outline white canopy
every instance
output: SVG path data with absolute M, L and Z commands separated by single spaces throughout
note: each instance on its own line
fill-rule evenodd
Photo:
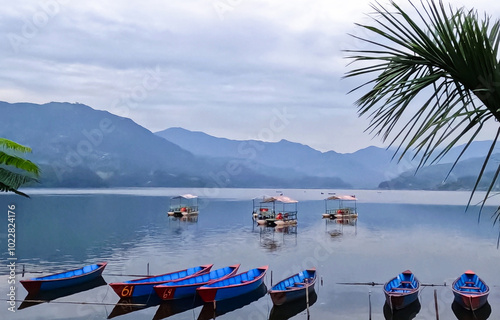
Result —
M 291 203 L 298 203 L 298 201 L 290 198 L 286 196 L 276 196 L 272 197 L 266 198 L 262 201 L 265 202 L 274 202 Z
M 197 196 L 190 194 L 183 194 L 185 195 L 180 195 L 172 198 L 175 199 L 180 198 L 189 199 L 193 199 L 197 198 Z
M 357 200 L 357 198 L 353 195 L 335 195 L 328 197 L 327 200 Z

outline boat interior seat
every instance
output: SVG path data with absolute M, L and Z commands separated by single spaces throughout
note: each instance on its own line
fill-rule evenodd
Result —
M 480 290 L 480 289 L 479 287 L 465 286 L 461 286 L 460 289 L 464 289 L 475 290 Z

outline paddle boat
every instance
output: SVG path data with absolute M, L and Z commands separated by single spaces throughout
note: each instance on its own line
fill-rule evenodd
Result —
M 316 280 L 316 269 L 307 269 L 302 271 L 279 282 L 271 288 L 268 292 L 271 297 L 273 304 L 278 306 L 288 302 L 300 299 L 306 300 L 306 296 L 310 295 L 314 291 L 314 287 Z
M 107 264 L 108 263 L 104 262 L 85 266 L 81 268 L 76 269 L 54 274 L 41 277 L 33 278 L 26 280 L 21 280 L 20 282 L 28 292 L 29 294 L 34 295 L 42 291 L 46 291 L 56 289 L 73 286 L 88 282 L 100 277 Z
M 468 270 L 454 281 L 452 285 L 452 289 L 454 294 L 454 300 L 463 307 L 468 310 L 474 311 L 484 306 L 487 301 L 489 293 L 489 288 L 484 281 L 480 278 L 472 271 Z
M 280 226 L 297 225 L 297 212 L 298 214 L 297 205 L 298 201 L 285 196 L 281 195 L 280 196 L 268 197 L 264 197 L 260 200 L 258 210 L 256 207 L 254 198 L 254 214 L 253 212 L 254 220 L 260 225 L 270 226 L 271 227 Z
M 212 271 L 201 275 L 190 277 L 184 279 L 155 286 L 154 289 L 158 296 L 163 300 L 168 300 L 181 299 L 187 297 L 196 295 L 196 288 L 218 280 L 220 280 L 235 275 L 239 268 L 240 264 L 230 266 Z
M 118 283 L 110 283 L 110 285 L 118 296 L 122 298 L 143 296 L 154 293 L 154 286 L 186 278 L 191 276 L 195 276 L 209 272 L 213 264 L 209 265 L 203 265 L 160 275 L 153 276 L 136 279 Z
M 261 282 L 261 285 L 255 289 L 244 294 L 235 297 L 212 303 L 204 303 L 202 308 L 196 320 L 209 320 L 216 319 L 221 316 L 226 315 L 223 319 L 252 319 L 252 317 L 242 317 L 241 314 L 232 316 L 227 314 L 239 309 L 243 308 L 260 299 L 265 296 L 267 292 L 267 288 L 265 284 Z
M 168 212 L 168 216 L 177 216 L 198 215 L 198 197 L 194 195 L 190 194 L 185 194 L 183 195 L 175 196 L 170 199 L 170 206 Z
M 352 218 L 357 218 L 358 216 L 357 208 L 356 204 L 357 198 L 353 195 L 333 195 L 325 199 L 325 213 L 323 214 L 323 218 L 328 218 L 332 219 L 339 218 L 345 219 Z M 337 203 L 336 205 L 332 205 L 332 203 Z
M 392 309 L 399 310 L 409 305 L 413 302 L 418 299 L 418 296 L 420 287 L 420 283 L 418 280 L 410 270 L 406 270 L 395 277 L 389 281 L 384 285 L 384 291 L 386 299 L 386 302 Z
M 231 298 L 245 294 L 258 288 L 263 282 L 264 277 L 268 269 L 268 266 L 262 266 L 262 267 L 251 269 L 246 272 L 242 273 L 198 287 L 196 290 L 198 294 L 204 302 L 209 302 L 218 301 Z
M 276 215 L 273 206 L 275 205 L 269 202 L 265 202 L 266 199 L 271 198 L 268 196 L 263 196 L 252 199 L 253 205 L 252 217 L 255 222 L 260 225 L 266 225 L 266 220 L 271 218 L 275 218 Z

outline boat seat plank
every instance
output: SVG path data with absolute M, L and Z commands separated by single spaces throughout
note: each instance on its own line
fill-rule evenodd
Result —
M 478 287 L 461 286 L 460 289 L 465 289 L 476 290 L 480 290 L 480 288 Z
M 417 289 L 411 288 L 391 288 L 392 291 L 413 291 Z

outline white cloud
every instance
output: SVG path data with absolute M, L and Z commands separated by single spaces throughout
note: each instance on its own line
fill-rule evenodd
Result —
M 5 36 L 0 44 L 0 99 L 12 102 L 24 101 L 40 103 L 51 101 L 81 102 L 96 108 L 118 113 L 126 111 L 133 120 L 153 131 L 178 126 L 236 139 L 245 139 L 256 135 L 262 124 L 267 122 L 272 108 L 287 108 L 297 115 L 290 125 L 275 135 L 275 140 L 286 139 L 307 144 L 324 151 L 351 152 L 370 145 L 381 145 L 380 140 L 363 132 L 367 125 L 366 119 L 358 119 L 354 105 L 356 95 L 345 95 L 355 84 L 350 80 L 340 80 L 347 70 L 342 49 L 359 48 L 365 44 L 351 37 L 347 33 L 359 34 L 360 30 L 353 27 L 355 22 L 367 21 L 365 14 L 372 11 L 367 0 L 354 0 L 340 3 L 327 0 L 266 1 L 262 0 L 209 0 L 171 1 L 153 0 L 125 2 L 88 0 L 84 2 L 61 0 L 8 2 L 0 14 L 0 29 Z M 132 97 L 142 92 L 144 79 L 151 69 L 158 69 L 160 81 L 139 97 Z M 473 3 L 478 8 L 488 8 L 490 14 L 498 11 L 498 6 L 485 1 Z

